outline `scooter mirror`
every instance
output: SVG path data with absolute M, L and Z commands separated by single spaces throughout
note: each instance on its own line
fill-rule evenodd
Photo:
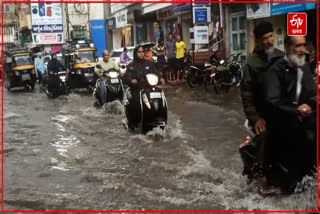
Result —
M 101 69 L 102 69 L 101 65 L 99 63 L 98 65 L 97 63 L 96 68 Z

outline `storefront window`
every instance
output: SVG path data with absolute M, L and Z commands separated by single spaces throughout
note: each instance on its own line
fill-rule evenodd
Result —
M 239 50 L 238 39 L 238 34 L 232 34 L 232 45 L 233 51 L 238 51 Z
M 144 22 L 142 25 L 142 23 L 138 23 L 137 25 L 136 23 L 136 32 L 137 36 L 136 41 L 137 39 L 137 44 L 141 43 L 142 42 L 147 41 L 147 26 Z
M 246 17 L 245 16 L 241 16 L 239 19 L 239 29 L 241 30 L 246 29 Z
M 240 50 L 245 50 L 246 48 L 246 33 L 240 33 Z
M 156 43 L 160 40 L 164 41 L 164 37 L 162 27 L 160 24 L 161 23 L 155 22 L 153 25 L 153 31 L 154 29 L 152 41 Z
M 124 47 L 133 46 L 132 40 L 131 27 L 126 27 L 122 29 L 122 37 L 121 46 Z
M 173 39 L 176 40 L 176 37 L 178 34 L 181 35 L 181 31 L 176 19 L 172 19 L 174 20 L 169 20 L 165 22 L 166 36 L 167 37 L 170 32 L 173 36 Z
M 237 18 L 232 18 L 232 30 L 234 31 L 238 30 L 237 27 Z

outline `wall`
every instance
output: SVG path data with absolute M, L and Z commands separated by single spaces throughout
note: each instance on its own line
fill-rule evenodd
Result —
M 104 19 L 104 9 L 103 4 L 90 4 L 90 19 L 97 20 L 99 20 Z

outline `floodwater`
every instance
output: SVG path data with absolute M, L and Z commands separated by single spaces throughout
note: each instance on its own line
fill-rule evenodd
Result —
M 38 88 L 33 92 L 18 91 L 4 92 L 4 206 L 6 210 L 140 210 L 228 210 L 232 209 L 249 210 L 253 209 L 274 210 L 315 210 L 315 182 L 312 178 L 305 192 L 293 195 L 264 198 L 257 193 L 255 185 L 246 185 L 246 178 L 242 176 L 242 165 L 238 149 L 246 135 L 243 128 L 244 118 L 238 87 L 225 95 L 206 94 L 203 88 L 191 89 L 184 85 L 165 87 L 169 110 L 169 124 L 164 133 L 159 130 L 155 130 L 145 136 L 131 133 L 126 129 L 124 112 L 121 104 L 117 102 L 112 103 L 97 111 L 93 106 L 93 97 L 88 93 L 81 92 L 49 100 L 44 93 L 40 93 Z

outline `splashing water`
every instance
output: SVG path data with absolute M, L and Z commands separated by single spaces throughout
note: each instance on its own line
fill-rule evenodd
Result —
M 121 115 L 125 115 L 125 108 L 123 104 L 118 100 L 108 103 L 104 104 L 103 107 L 103 108 L 107 113 L 112 114 Z

